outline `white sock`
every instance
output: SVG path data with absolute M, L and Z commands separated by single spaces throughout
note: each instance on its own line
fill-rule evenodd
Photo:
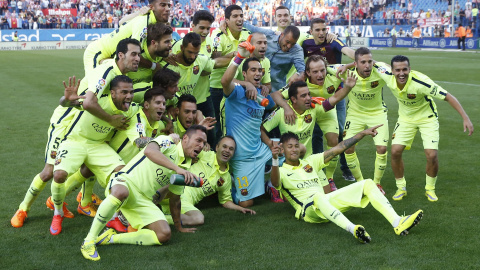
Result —
M 353 223 L 351 223 L 347 225 L 347 231 L 348 231 L 353 234 L 354 234 L 354 230 L 355 226 Z
M 401 217 L 396 218 L 393 222 L 392 225 L 394 228 L 398 226 L 401 219 Z
M 63 217 L 64 215 L 63 208 L 61 209 L 56 209 L 55 207 L 54 211 L 54 215 L 59 215 Z

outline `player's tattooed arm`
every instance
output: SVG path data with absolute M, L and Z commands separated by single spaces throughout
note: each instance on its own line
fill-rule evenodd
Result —
M 134 142 L 139 149 L 140 147 L 140 149 L 146 146 L 153 138 L 149 137 L 140 137 L 138 138 L 134 141 Z
M 343 141 L 338 144 L 330 149 L 324 152 L 324 163 L 326 163 L 336 156 L 342 153 L 347 149 L 354 145 L 366 136 L 369 135 L 373 137 L 377 135 L 378 133 L 376 129 L 384 125 L 382 124 L 383 125 L 378 125 L 371 128 L 365 130 L 357 134 L 353 137 Z

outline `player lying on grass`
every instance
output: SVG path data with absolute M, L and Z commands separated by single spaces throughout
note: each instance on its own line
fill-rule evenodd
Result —
M 330 187 L 322 168 L 326 167 L 329 161 L 368 135 L 373 137 L 377 134 L 376 130 L 380 125 L 362 131 L 353 137 L 342 142 L 323 153 L 314 154 L 303 160 L 299 159 L 299 141 L 298 136 L 290 132 L 285 133 L 281 136 L 280 143 L 271 150 L 273 155 L 271 178 L 272 183 L 288 200 L 296 210 L 295 217 L 310 223 L 321 223 L 329 220 L 352 234 L 362 243 L 368 243 L 372 240 L 362 225 L 355 225 L 341 213 L 352 207 L 365 208 L 370 201 L 373 207 L 385 217 L 393 227 L 396 235 L 406 235 L 421 219 L 424 211 L 420 210 L 409 216 L 399 216 L 386 198 L 371 179 L 355 183 L 330 193 Z M 282 167 L 278 167 L 278 155 L 283 150 L 286 159 Z

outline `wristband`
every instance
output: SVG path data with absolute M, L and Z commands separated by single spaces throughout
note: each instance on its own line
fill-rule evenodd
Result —
M 238 55 L 234 58 L 233 63 L 234 64 L 238 66 L 242 63 L 244 58 L 239 57 L 239 55 Z
M 279 164 L 279 159 L 277 158 L 272 158 L 272 166 L 277 166 L 278 168 Z
M 328 98 L 327 100 L 326 98 L 326 100 L 322 102 L 322 105 L 325 111 L 326 112 L 334 108 L 335 107 L 331 105 Z
M 152 61 L 151 70 L 155 70 L 157 66 L 157 63 L 153 62 Z

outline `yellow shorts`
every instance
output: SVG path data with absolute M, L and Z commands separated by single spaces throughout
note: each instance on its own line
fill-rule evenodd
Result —
M 99 64 L 100 66 L 100 61 L 107 58 L 110 58 L 110 56 L 106 56 L 102 54 L 101 49 L 100 49 L 98 40 L 89 44 L 85 50 L 83 59 L 84 63 L 85 76 L 89 71 L 90 71 L 97 67 Z
M 76 110 L 75 108 L 69 108 L 57 107 L 54 112 L 50 120 L 50 125 L 48 131 L 47 143 L 45 150 L 45 163 L 48 164 L 54 165 L 56 156 L 61 142 L 64 138 L 67 128 L 69 125 L 75 114 Z
M 407 150 L 409 150 L 416 134 L 419 129 L 423 142 L 424 149 L 431 149 L 438 150 L 439 138 L 439 123 L 437 119 L 433 121 L 428 121 L 420 123 L 411 123 L 402 121 L 398 121 L 395 126 L 392 136 L 392 144 L 405 145 Z
M 327 133 L 334 133 L 338 134 L 339 132 L 338 122 L 337 117 L 337 112 L 335 108 L 331 110 L 322 115 L 321 119 L 317 119 L 317 122 L 324 135 Z
M 377 129 L 378 133 L 373 139 L 376 146 L 387 146 L 389 139 L 388 119 L 386 113 L 373 116 L 364 116 L 355 114 L 351 114 L 347 113 L 346 119 L 343 136 L 343 140 L 348 139 L 354 136 L 366 128 L 370 128 L 378 125 L 383 124 L 383 126 Z
M 54 171 L 61 170 L 66 171 L 69 175 L 72 174 L 80 168 L 83 163 L 95 174 L 99 183 L 102 187 L 105 187 L 110 175 L 114 170 L 117 167 L 125 164 L 121 158 L 108 144 L 104 143 L 96 144 L 66 140 L 61 144 L 56 156 L 54 168 Z
M 319 223 L 328 222 L 328 221 L 321 212 L 314 205 L 314 200 L 316 196 L 326 196 L 331 205 L 343 213 L 353 207 L 360 208 L 365 208 L 369 203 L 367 196 L 363 196 L 363 192 L 365 181 L 373 181 L 370 179 L 365 179 L 367 180 L 354 183 L 330 193 L 325 195 L 320 193 L 317 193 L 305 201 L 303 202 L 303 206 L 297 218 L 302 219 L 306 222 L 313 223 Z
M 133 228 L 138 230 L 148 225 L 161 220 L 166 220 L 163 212 L 153 203 L 152 198 L 148 198 L 142 193 L 132 184 L 126 179 L 120 175 L 121 176 L 114 177 L 112 176 L 104 195 L 109 195 L 111 187 L 115 185 L 121 185 L 126 187 L 129 191 L 129 195 L 123 203 L 120 208 L 120 209 Z

